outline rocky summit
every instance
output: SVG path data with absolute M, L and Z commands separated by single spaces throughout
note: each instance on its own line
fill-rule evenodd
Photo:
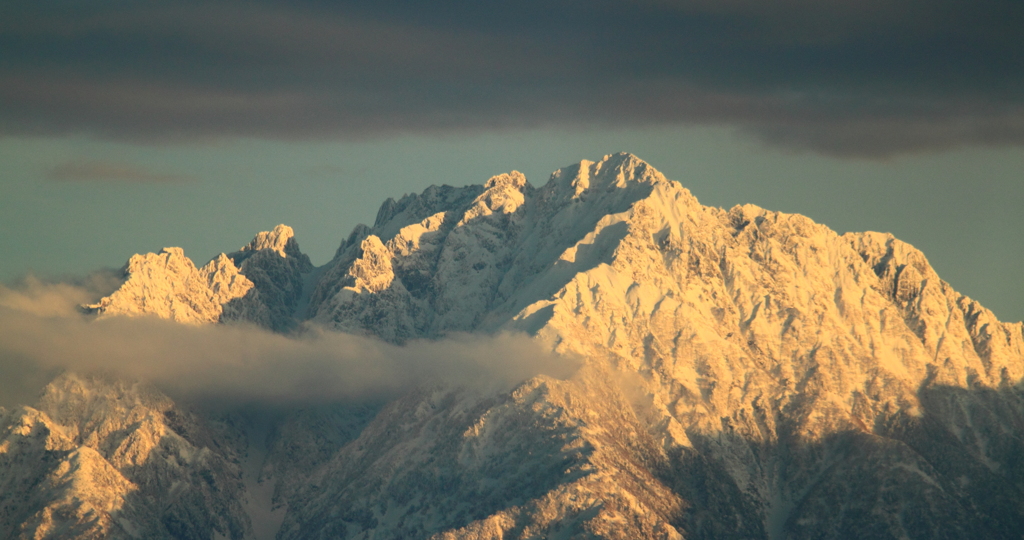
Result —
M 383 203 L 373 226 L 358 225 L 324 267 L 313 267 L 286 225 L 258 234 L 250 244 L 198 267 L 177 247 L 130 258 L 120 289 L 88 306 L 93 318 L 151 315 L 195 325 L 252 323 L 273 332 L 350 332 L 397 344 L 469 334 L 526 333 L 548 350 L 577 359 L 580 366 L 570 377 L 535 376 L 508 388 L 484 390 L 432 382 L 384 400 L 281 407 L 272 414 L 197 408 L 177 403 L 151 384 L 103 375 L 64 373 L 46 387 L 38 403 L 0 412 L 0 538 L 534 539 L 539 538 L 693 539 L 1022 538 L 1024 528 L 1024 325 L 1006 323 L 938 277 L 922 252 L 886 233 L 837 233 L 805 217 L 745 205 L 726 210 L 701 205 L 689 191 L 631 154 L 617 154 L 560 169 L 540 188 L 514 170 L 472 187 L 439 186 Z

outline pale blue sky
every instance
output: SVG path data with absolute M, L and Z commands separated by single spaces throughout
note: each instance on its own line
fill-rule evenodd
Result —
M 1024 199 L 1024 150 L 1017 148 L 990 149 L 977 147 L 878 159 L 824 157 L 815 153 L 767 147 L 735 129 L 707 127 L 664 127 L 638 129 L 532 129 L 457 131 L 441 134 L 382 137 L 363 141 L 280 142 L 236 138 L 205 142 L 146 144 L 103 141 L 88 137 L 0 137 L 0 250 L 0 277 L 7 282 L 29 271 L 45 276 L 80 275 L 101 267 L 120 267 L 131 254 L 180 245 L 199 265 L 220 252 L 237 249 L 258 232 L 283 222 L 294 227 L 303 250 L 319 265 L 327 263 L 339 243 L 358 222 L 371 223 L 383 199 L 421 190 L 431 184 L 463 185 L 483 182 L 490 176 L 517 168 L 535 185 L 542 185 L 555 168 L 619 151 L 631 151 L 692 190 L 702 203 L 719 207 L 750 202 L 773 210 L 802 213 L 838 231 L 885 230 L 923 250 L 937 271 L 958 290 L 979 300 L 1004 320 L 1024 320 L 1024 288 L 1019 275 L 1024 263 L 1024 214 L 1018 210 Z M 93 175 L 59 172 L 81 164 L 118 166 L 131 172 Z

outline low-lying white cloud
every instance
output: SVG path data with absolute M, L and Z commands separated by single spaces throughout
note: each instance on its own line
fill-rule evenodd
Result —
M 280 403 L 375 398 L 395 395 L 420 384 L 446 383 L 494 389 L 506 387 L 540 373 L 561 377 L 571 374 L 575 362 L 546 351 L 538 342 L 524 335 L 455 335 L 442 340 L 420 340 L 400 347 L 367 337 L 331 332 L 313 328 L 297 336 L 285 336 L 247 325 L 190 326 L 152 318 L 113 317 L 93 320 L 76 311 L 77 304 L 91 299 L 89 288 L 60 283 L 51 285 L 35 280 L 14 288 L 0 287 L 0 380 L 0 403 L 24 402 L 27 391 L 37 392 L 47 378 L 63 370 L 104 373 L 149 381 L 173 396 L 205 400 Z
M 114 291 L 124 281 L 119 272 L 112 270 L 100 270 L 80 279 L 59 282 L 45 281 L 33 275 L 25 276 L 14 288 L 0 284 L 0 307 L 41 317 L 70 316 L 79 313 L 79 306 L 91 302 Z

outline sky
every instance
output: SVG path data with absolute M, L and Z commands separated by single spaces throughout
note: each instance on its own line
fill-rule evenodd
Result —
M 180 245 L 198 264 L 244 245 L 258 232 L 283 222 L 295 228 L 300 245 L 317 266 L 325 263 L 356 224 L 372 222 L 383 199 L 420 191 L 432 184 L 470 185 L 515 168 L 539 187 L 554 169 L 619 151 L 630 151 L 687 187 L 705 204 L 726 207 L 746 203 L 807 216 L 840 232 L 875 230 L 890 232 L 924 251 L 940 276 L 1008 321 L 1024 320 L 1024 211 L 1024 9 L 1020 0 L 778 0 L 596 0 L 289 2 L 44 1 L 0 3 L 0 259 L 0 281 L 11 282 L 28 273 L 59 278 L 122 265 L 132 254 Z

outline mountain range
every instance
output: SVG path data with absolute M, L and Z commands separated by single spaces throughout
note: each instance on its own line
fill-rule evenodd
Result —
M 688 190 L 633 155 L 622 153 L 562 168 L 539 188 L 515 171 L 466 187 L 437 186 L 383 203 L 372 226 L 356 226 L 327 265 L 314 267 L 287 225 L 259 234 L 247 245 L 198 267 L 178 247 L 131 257 L 115 291 L 82 307 L 90 320 L 150 316 L 190 325 L 239 325 L 290 336 L 337 331 L 408 348 L 461 336 L 525 335 L 542 350 L 573 361 L 571 374 L 534 373 L 508 387 L 429 380 L 391 395 L 269 406 L 206 407 L 174 398 L 157 384 L 107 373 L 64 371 L 47 385 L 36 403 L 0 410 L 0 536 L 12 538 L 451 539 L 618 538 L 696 539 L 1023 538 L 1024 519 L 1024 325 L 1006 323 L 938 277 L 922 252 L 886 233 L 837 233 L 809 218 L 745 205 L 727 209 L 702 206 Z

